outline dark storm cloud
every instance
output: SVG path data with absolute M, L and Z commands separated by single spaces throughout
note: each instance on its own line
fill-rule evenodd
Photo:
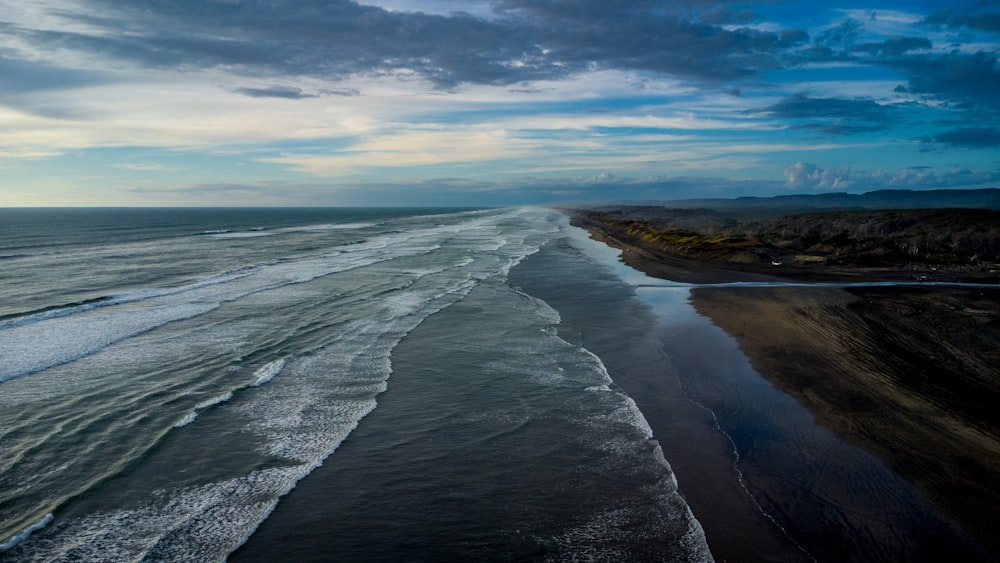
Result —
M 988 3 L 980 3 L 981 10 L 962 10 L 952 7 L 943 9 L 928 16 L 925 20 L 927 24 L 944 26 L 950 28 L 967 28 L 1000 33 L 1000 11 L 996 7 L 995 1 L 991 12 Z
M 935 45 L 926 37 L 898 36 L 875 42 L 857 42 L 865 30 L 865 23 L 855 19 L 850 19 L 820 34 L 809 44 L 784 59 L 787 65 L 815 63 L 845 63 L 888 68 L 902 73 L 908 82 L 897 92 L 907 92 L 931 99 L 945 102 L 956 108 L 987 110 L 1000 113 L 1000 68 L 996 52 L 981 51 L 971 52 L 956 49 L 945 53 L 934 51 Z M 924 22 L 957 20 L 957 12 L 942 12 Z M 989 20 L 985 14 L 979 22 L 983 28 Z
M 660 72 L 688 79 L 731 80 L 755 75 L 760 70 L 779 66 L 782 52 L 807 40 L 801 29 L 775 32 L 720 25 L 751 20 L 754 15 L 744 10 L 733 11 L 713 2 L 689 2 L 665 10 L 660 2 L 612 0 L 574 0 L 560 3 L 537 0 L 504 0 L 495 5 L 497 17 L 489 20 L 458 13 L 446 16 L 388 11 L 346 0 L 264 1 L 239 2 L 194 0 L 112 2 L 108 0 L 90 0 L 88 13 L 60 13 L 100 30 L 99 34 L 44 30 L 18 30 L 20 35 L 45 46 L 80 50 L 154 67 L 193 68 L 227 68 L 254 75 L 338 77 L 411 71 L 445 88 L 465 83 L 506 84 L 563 77 L 592 68 L 614 68 Z
M 809 122 L 796 126 L 796 128 L 814 129 L 832 135 L 842 135 L 876 131 L 889 127 L 898 115 L 898 110 L 894 107 L 881 105 L 871 100 L 864 99 L 816 98 L 800 93 L 783 99 L 775 104 L 751 112 L 760 115 L 782 119 L 805 120 Z
M 617 68 L 648 70 L 689 78 L 728 80 L 754 76 L 759 70 L 781 67 L 780 56 L 788 49 L 806 41 L 807 33 L 797 29 L 778 32 L 767 32 L 746 28 L 731 28 L 701 21 L 690 10 L 664 11 L 661 3 L 646 2 L 577 0 L 554 2 L 542 0 L 505 0 L 496 5 L 499 12 L 508 14 L 533 32 L 554 58 L 579 66 L 591 63 Z M 716 10 L 714 19 L 725 19 Z
M 896 36 L 881 42 L 874 42 L 859 44 L 852 46 L 851 50 L 857 52 L 864 52 L 874 56 L 899 56 L 911 51 L 932 48 L 932 42 L 925 38 Z
M 871 100 L 859 99 L 813 98 L 803 93 L 799 93 L 784 99 L 773 105 L 764 108 L 760 111 L 771 116 L 791 118 L 843 118 L 862 119 L 870 121 L 886 121 L 889 109 Z
M 995 112 L 1000 111 L 1000 68 L 996 54 L 979 51 L 975 53 L 961 53 L 955 52 L 944 55 L 911 57 L 896 60 L 889 63 L 909 74 L 908 92 L 932 96 L 966 108 L 983 108 Z
M 181 69 L 226 68 L 257 76 L 304 76 L 343 77 L 359 73 L 379 74 L 407 69 L 442 85 L 464 82 L 506 82 L 510 72 L 505 63 L 527 56 L 520 48 L 537 49 L 520 33 L 466 15 L 442 16 L 396 13 L 344 0 L 264 1 L 231 2 L 195 0 L 111 2 L 93 0 L 91 12 L 116 15 L 97 18 L 87 15 L 61 13 L 100 29 L 104 32 L 89 34 L 41 30 L 22 33 L 43 46 L 88 52 L 114 59 L 129 60 L 148 67 Z M 558 69 L 553 63 L 544 61 L 549 68 L 539 69 L 538 76 Z M 531 78 L 530 68 L 522 73 L 525 78 Z
M 944 144 L 952 147 L 976 149 L 996 147 L 1000 146 L 1000 129 L 994 128 L 972 127 L 949 130 L 938 134 L 926 140 L 926 142 Z

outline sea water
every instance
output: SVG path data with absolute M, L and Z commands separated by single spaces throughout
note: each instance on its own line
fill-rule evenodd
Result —
M 276 553 L 302 560 L 554 559 L 712 560 L 700 526 L 681 496 L 669 464 L 636 403 L 613 382 L 600 358 L 560 327 L 560 311 L 510 282 L 510 270 L 543 248 L 554 248 L 572 231 L 562 214 L 541 209 L 465 210 L 328 209 L 324 210 L 0 210 L 0 560 L 172 560 L 273 559 Z M 564 275 L 535 265 L 530 276 Z

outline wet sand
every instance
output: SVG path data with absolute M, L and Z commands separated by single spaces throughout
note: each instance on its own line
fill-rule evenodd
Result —
M 702 288 L 693 290 L 693 303 L 697 310 L 734 337 L 757 371 L 811 411 L 821 424 L 886 461 L 900 475 L 917 485 L 935 506 L 978 539 L 990 551 L 1000 554 L 1000 541 L 995 534 L 1000 515 L 1000 413 L 995 408 L 1000 402 L 1000 289 L 939 287 L 772 288 Z
M 615 278 L 603 278 L 596 272 L 590 278 L 525 276 L 519 267 L 510 273 L 510 283 L 554 306 L 560 313 L 559 336 L 571 343 L 581 345 L 600 357 L 615 383 L 636 401 L 677 476 L 680 490 L 703 527 L 711 550 L 717 561 L 744 561 L 807 562 L 812 560 L 765 517 L 743 489 L 734 471 L 733 446 L 725 436 L 717 431 L 712 413 L 688 399 L 674 365 L 676 354 L 664 348 L 664 341 L 656 326 L 658 320 L 647 305 L 636 299 L 632 289 Z M 552 269 L 555 255 L 547 248 L 523 261 L 522 267 L 537 263 Z M 709 350 L 704 355 L 718 357 L 717 351 Z M 702 326 L 708 325 L 700 319 L 692 319 Z M 682 308 L 691 309 L 682 301 Z
M 916 488 L 938 518 L 933 523 L 914 517 L 906 534 L 910 552 L 899 560 L 932 560 L 961 552 L 963 560 L 996 560 L 1000 545 L 995 533 L 1000 518 L 1000 442 L 995 405 L 1000 403 L 1000 288 L 914 287 L 705 287 L 692 290 L 692 305 L 733 337 L 756 371 L 774 386 L 808 409 L 819 423 L 839 439 L 863 448 Z M 588 229 L 594 238 L 622 250 L 623 261 L 653 277 L 691 283 L 710 284 L 739 281 L 821 281 L 844 282 L 908 280 L 908 272 L 896 270 L 782 271 L 707 263 L 637 248 L 594 226 L 576 223 Z M 759 466 L 755 476 L 764 494 L 781 506 L 781 481 Z M 902 540 L 895 525 L 881 530 L 876 526 L 863 533 L 880 535 L 887 546 Z M 831 499 L 851 511 L 849 495 L 835 492 Z M 678 475 L 684 489 L 684 472 L 678 466 Z

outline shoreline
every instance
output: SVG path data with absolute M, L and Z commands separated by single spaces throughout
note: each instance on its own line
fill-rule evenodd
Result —
M 692 303 L 697 311 L 733 337 L 756 371 L 813 413 L 818 423 L 883 460 L 899 475 L 914 484 L 938 510 L 976 537 L 979 543 L 995 554 L 1000 544 L 993 533 L 1000 518 L 1000 440 L 996 433 L 998 415 L 989 409 L 998 399 L 998 382 L 989 367 L 1000 365 L 1000 351 L 983 358 L 972 351 L 984 349 L 985 340 L 1000 341 L 1000 331 L 996 327 L 987 335 L 961 333 L 966 315 L 953 309 L 963 302 L 973 307 L 1000 303 L 1000 289 L 924 288 L 918 287 L 842 288 L 775 287 L 771 288 L 699 288 L 692 291 Z M 1000 314 L 997 306 L 990 315 L 994 326 Z
M 989 407 L 1000 401 L 1000 288 L 929 286 L 843 288 L 829 287 L 708 287 L 693 288 L 690 299 L 695 310 L 734 338 L 754 369 L 771 384 L 810 411 L 821 426 L 886 462 L 893 472 L 915 485 L 943 519 L 951 522 L 984 558 L 1000 550 L 1000 541 L 992 534 L 1000 516 L 1000 423 Z M 732 282 L 858 282 L 913 281 L 912 271 L 880 269 L 822 271 L 818 269 L 774 269 L 754 265 L 709 263 L 643 247 L 573 213 L 573 224 L 588 231 L 592 238 L 622 251 L 622 262 L 653 277 L 686 283 L 713 284 Z M 978 275 L 972 279 L 946 271 L 933 273 L 937 281 L 993 281 Z

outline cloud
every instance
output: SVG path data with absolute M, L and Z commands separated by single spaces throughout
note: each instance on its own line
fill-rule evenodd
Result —
M 787 184 L 790 188 L 816 190 L 820 189 L 840 191 L 848 189 L 851 185 L 850 170 L 823 170 L 813 164 L 800 161 L 785 169 L 784 173 Z
M 869 121 L 883 121 L 887 119 L 887 113 L 892 109 L 871 100 L 859 99 L 814 98 L 803 93 L 799 93 L 782 100 L 775 104 L 761 109 L 763 113 L 776 117 L 804 119 L 827 118 L 839 118 L 863 119 Z
M 118 80 L 108 72 L 80 70 L 41 62 L 20 60 L 5 57 L 0 50 L 0 105 L 5 105 L 33 115 L 55 118 L 72 118 L 78 115 L 78 111 L 65 107 L 56 107 L 40 102 L 39 98 L 42 94 L 63 92 L 71 90 L 114 83 Z M 0 24 L 0 34 L 4 30 Z
M 0 55 L 0 76 L 6 77 L 0 83 L 0 96 L 8 96 L 14 94 L 29 94 L 44 91 L 63 90 L 111 82 L 111 78 L 105 73 L 97 71 L 84 71 L 41 63 L 13 59 Z
M 931 49 L 933 45 L 929 39 L 922 37 L 910 37 L 896 36 L 880 42 L 872 42 L 854 45 L 850 49 L 855 52 L 864 52 L 874 56 L 899 56 L 912 51 Z
M 412 129 L 378 135 L 372 135 L 338 152 L 322 154 L 289 154 L 273 157 L 264 157 L 259 161 L 286 165 L 300 171 L 315 175 L 328 177 L 350 175 L 361 169 L 382 169 L 427 166 L 444 164 L 479 163 L 498 160 L 531 157 L 540 150 L 539 142 L 514 135 L 503 129 L 478 128 L 429 129 Z M 550 148 L 555 144 L 549 143 Z
M 795 128 L 815 129 L 831 135 L 841 135 L 875 131 L 888 128 L 899 115 L 897 108 L 881 104 L 869 99 L 814 98 L 800 92 L 769 106 L 747 112 L 775 118 L 808 121 Z
M 302 89 L 293 87 L 272 86 L 265 88 L 257 88 L 243 87 L 235 89 L 234 92 L 240 94 L 256 98 L 305 99 L 318 97 L 317 95 L 305 93 Z
M 893 64 L 909 74 L 908 92 L 933 96 L 965 108 L 980 107 L 996 111 L 1000 109 L 1000 69 L 996 54 L 978 51 L 974 53 L 954 52 L 938 56 L 913 57 L 899 60 Z
M 814 164 L 799 161 L 785 169 L 786 187 L 794 189 L 843 191 L 849 190 L 858 192 L 881 189 L 931 189 L 984 186 L 992 186 L 1000 181 L 1000 170 L 978 172 L 959 167 L 940 174 L 928 167 L 912 167 L 894 171 L 879 170 L 859 172 L 853 172 L 848 169 L 823 169 Z
M 526 176 L 499 181 L 490 181 L 450 177 L 378 182 L 299 183 L 289 182 L 199 183 L 171 186 L 136 186 L 124 189 L 126 193 L 153 199 L 165 205 L 195 201 L 199 205 L 231 205 L 233 201 L 253 202 L 257 205 L 279 202 L 297 205 L 357 206 L 370 205 L 374 202 L 389 202 L 402 206 L 489 206 L 575 204 L 588 202 L 670 200 L 709 197 L 723 197 L 780 193 L 780 182 L 737 180 L 718 178 L 667 177 L 623 177 L 612 175 L 599 175 L 594 177 L 569 179 L 550 179 Z
M 60 18 L 78 25 L 47 29 L 16 28 L 18 39 L 49 50 L 60 49 L 131 62 L 150 68 L 195 69 L 224 69 L 255 76 L 308 76 L 326 78 L 411 73 L 446 89 L 463 84 L 509 85 L 568 76 L 595 69 L 610 68 L 651 71 L 696 80 L 731 80 L 754 76 L 762 69 L 777 67 L 782 52 L 807 40 L 804 30 L 768 31 L 719 23 L 749 20 L 750 14 L 719 9 L 719 4 L 705 4 L 708 17 L 692 19 L 691 9 L 665 9 L 659 3 L 640 1 L 626 3 L 597 0 L 576 0 L 556 3 L 538 0 L 505 0 L 496 4 L 496 17 L 482 18 L 463 13 L 444 15 L 391 11 L 346 0 L 247 1 L 195 0 L 120 2 L 108 0 L 81 0 L 79 9 L 61 11 Z
M 849 17 L 839 24 L 818 32 L 811 43 L 796 51 L 789 51 L 786 64 L 836 63 L 870 69 L 880 68 L 902 73 L 908 82 L 896 92 L 915 94 L 928 103 L 944 102 L 954 108 L 1000 110 L 1000 70 L 995 42 L 976 33 L 966 33 L 970 29 L 997 32 L 1000 28 L 1000 12 L 946 9 L 921 19 L 910 14 L 897 12 L 887 19 L 884 12 L 845 11 Z M 935 33 L 926 26 L 939 26 L 963 31 L 962 35 Z M 883 25 L 882 19 L 893 20 Z
M 965 10 L 949 7 L 936 12 L 930 15 L 923 22 L 927 24 L 938 25 L 954 29 L 967 28 L 1000 33 L 1000 11 L 981 11 Z M 981 7 L 989 5 L 982 2 Z
M 939 133 L 925 140 L 925 142 L 930 142 L 948 145 L 953 147 L 962 148 L 970 148 L 974 149 L 995 147 L 1000 146 L 1000 129 L 996 128 L 974 127 L 953 129 Z
M 816 45 L 828 47 L 849 45 L 854 43 L 860 35 L 864 25 L 856 19 L 847 19 L 839 25 L 828 29 L 819 34 L 814 41 Z

